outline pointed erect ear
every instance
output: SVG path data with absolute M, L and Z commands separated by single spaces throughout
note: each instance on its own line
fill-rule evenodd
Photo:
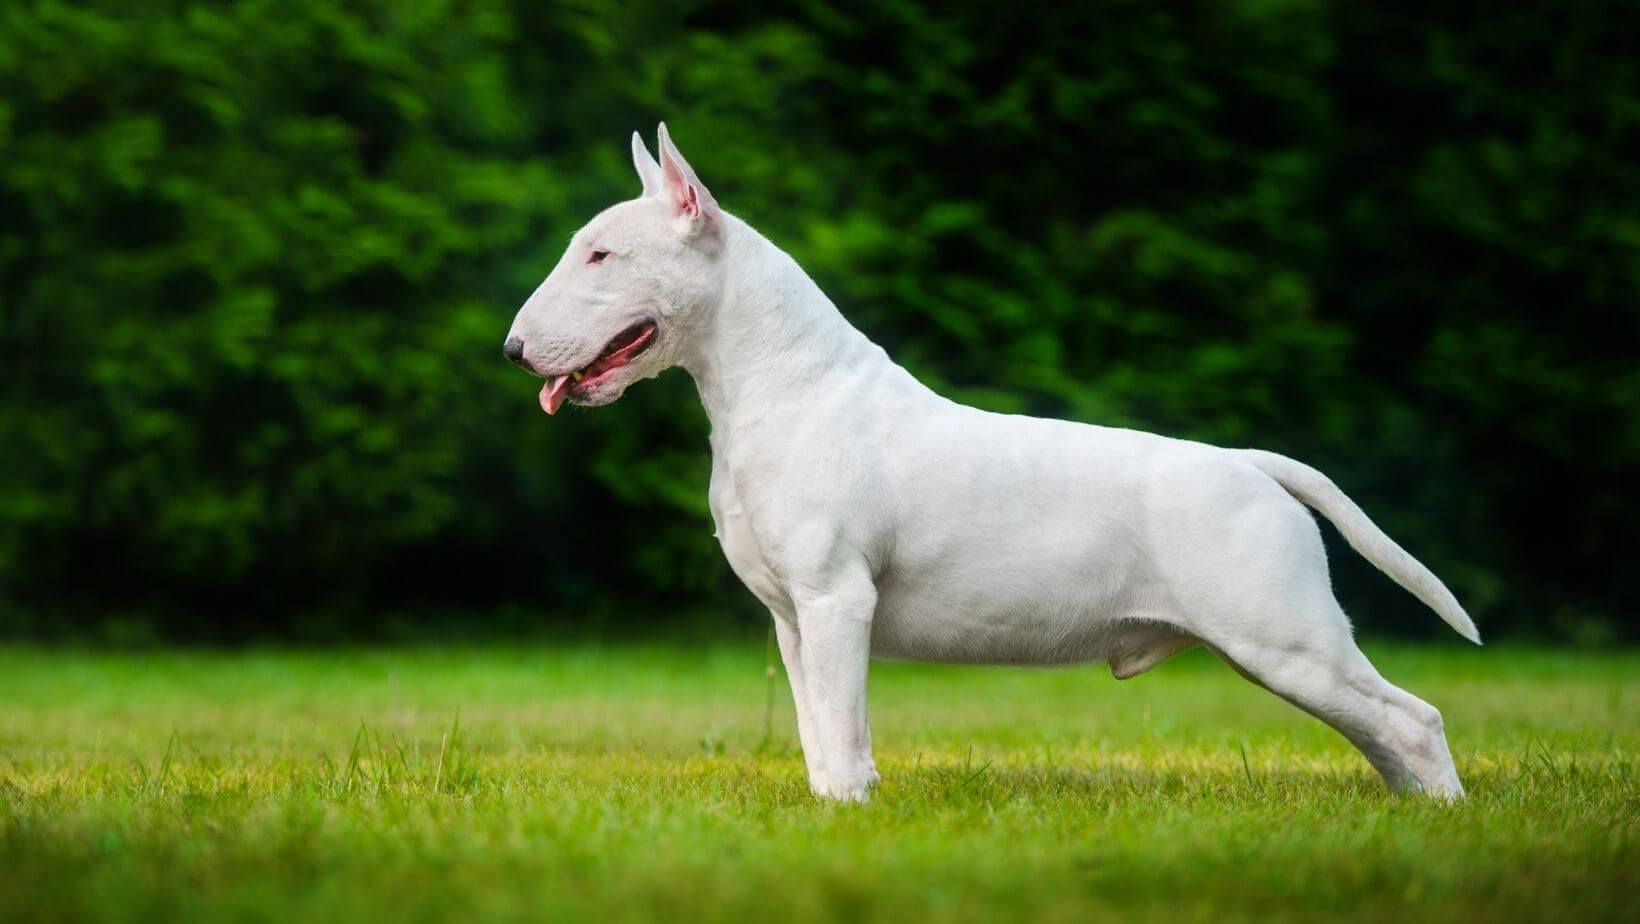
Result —
M 633 162 L 642 184 L 642 195 L 647 198 L 660 195 L 664 185 L 662 168 L 648 150 L 639 133 L 633 132 L 631 143 Z
M 672 142 L 665 124 L 661 123 L 658 129 L 658 142 L 663 180 L 662 198 L 671 206 L 679 234 L 688 238 L 719 231 L 721 222 L 721 213 L 715 200 Z

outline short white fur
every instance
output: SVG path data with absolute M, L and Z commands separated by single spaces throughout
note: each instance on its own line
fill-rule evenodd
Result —
M 1117 678 L 1133 677 L 1182 649 L 1203 643 L 1249 678 L 1333 726 L 1361 750 L 1390 786 L 1456 799 L 1463 793 L 1436 709 L 1386 681 L 1361 653 L 1332 590 L 1321 535 L 1305 504 L 1329 518 L 1352 546 L 1471 641 L 1479 641 L 1473 622 L 1439 579 L 1375 526 L 1324 474 L 1270 452 L 1221 448 L 1130 430 L 986 412 L 949 401 L 922 385 L 854 327 L 788 255 L 718 205 L 660 126 L 658 162 L 633 135 L 633 154 L 644 195 L 609 208 L 577 232 L 564 256 L 519 312 L 508 338 L 522 338 L 528 365 L 549 377 L 587 366 L 611 338 L 643 319 L 659 326 L 654 346 L 574 401 L 586 405 L 610 404 L 632 383 L 676 364 L 693 376 L 711 424 L 710 506 L 724 552 L 738 577 L 770 609 L 797 710 L 798 730 L 813 791 L 832 800 L 863 800 L 877 780 L 867 716 L 867 669 L 870 656 L 973 663 L 1049 664 L 1106 661 Z

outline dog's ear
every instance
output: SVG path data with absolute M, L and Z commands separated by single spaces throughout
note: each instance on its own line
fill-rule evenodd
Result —
M 677 229 L 685 239 L 714 235 L 720 230 L 721 214 L 716 201 L 672 142 L 665 124 L 661 123 L 658 129 L 658 141 L 663 182 L 662 196 L 672 207 Z
M 664 186 L 662 168 L 650 153 L 638 132 L 634 132 L 631 141 L 631 147 L 634 166 L 641 180 L 643 197 L 653 197 L 661 194 Z

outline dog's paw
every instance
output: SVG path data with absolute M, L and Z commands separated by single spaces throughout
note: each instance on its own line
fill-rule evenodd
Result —
M 820 779 L 811 779 L 811 785 L 815 794 L 822 799 L 837 802 L 861 803 L 869 801 L 871 788 L 878 782 L 879 776 L 873 766 L 868 766 L 844 779 L 835 779 L 828 776 Z
M 851 785 L 830 783 L 825 789 L 816 789 L 816 795 L 825 801 L 844 803 L 864 803 L 870 800 L 870 787 L 862 781 Z

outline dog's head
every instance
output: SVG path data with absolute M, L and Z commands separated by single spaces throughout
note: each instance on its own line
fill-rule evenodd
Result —
M 658 131 L 659 163 L 634 132 L 631 153 L 644 190 L 639 198 L 616 204 L 595 217 L 574 235 L 566 252 L 518 312 L 504 345 L 504 355 L 527 370 L 546 378 L 539 402 L 550 415 L 567 400 L 594 406 L 615 402 L 629 385 L 683 361 L 692 329 L 721 298 L 724 284 L 724 218 L 713 197 L 678 151 L 662 123 Z

